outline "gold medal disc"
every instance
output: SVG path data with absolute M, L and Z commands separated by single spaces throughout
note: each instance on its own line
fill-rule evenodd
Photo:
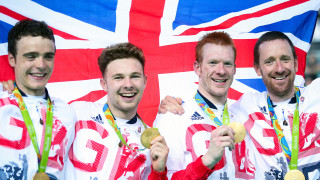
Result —
M 33 176 L 33 180 L 50 180 L 49 176 L 44 172 L 38 172 Z
M 232 122 L 227 126 L 230 126 L 233 130 L 234 128 L 235 133 L 234 135 L 235 139 L 235 143 L 238 143 L 243 141 L 246 136 L 246 130 L 245 128 L 241 123 L 237 122 Z
M 289 170 L 285 176 L 284 180 L 305 180 L 305 178 L 304 174 L 300 171 L 296 169 L 292 170 Z
M 142 133 L 140 139 L 143 146 L 149 149 L 151 145 L 150 144 L 153 139 L 158 136 L 160 136 L 160 135 L 159 131 L 155 128 L 147 128 L 149 129 L 145 129 Z

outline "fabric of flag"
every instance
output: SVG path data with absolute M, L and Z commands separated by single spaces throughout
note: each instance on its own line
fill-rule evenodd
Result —
M 236 60 L 237 70 L 234 81 L 229 91 L 229 98 L 236 100 L 244 93 L 250 91 L 261 91 L 265 90 L 261 77 L 257 76 L 253 68 L 253 48 L 256 41 L 263 33 L 273 30 L 281 31 L 288 35 L 295 45 L 298 56 L 299 66 L 295 83 L 299 85 L 303 84 L 306 55 L 310 47 L 320 4 L 320 0 L 269 0 L 247 1 L 219 0 L 214 1 L 206 0 L 110 0 L 106 1 L 88 0 L 58 0 L 52 1 L 32 0 L 1 0 L 0 5 L 0 81 L 14 79 L 13 69 L 9 66 L 7 58 L 7 34 L 15 23 L 26 18 L 44 21 L 53 29 L 55 35 L 57 51 L 55 61 L 55 68 L 48 87 L 51 95 L 63 99 L 69 103 L 80 100 L 104 103 L 106 94 L 100 86 L 99 79 L 101 75 L 97 63 L 97 59 L 103 48 L 115 43 L 130 42 L 142 48 L 146 57 L 146 64 L 145 71 L 148 77 L 148 83 L 138 111 L 147 124 L 151 125 L 156 115 L 160 99 L 170 95 L 183 97 L 185 92 L 196 92 L 198 79 L 192 67 L 195 58 L 195 44 L 206 33 L 214 31 L 226 31 L 234 40 L 237 51 L 237 56 Z

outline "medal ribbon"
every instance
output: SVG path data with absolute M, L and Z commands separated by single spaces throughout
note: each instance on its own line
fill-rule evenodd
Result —
M 197 92 L 194 97 L 194 98 L 203 111 L 207 114 L 210 118 L 218 127 L 222 125 L 223 124 L 228 125 L 230 121 L 229 117 L 227 101 L 225 104 L 223 112 L 223 120 L 222 124 L 221 122 L 214 113 L 201 96 L 198 92 Z
M 134 149 L 132 149 L 127 143 L 123 137 L 120 130 L 117 125 L 111 111 L 110 110 L 107 103 L 106 103 L 103 108 L 103 109 L 105 116 L 109 123 L 113 128 L 120 140 L 125 146 L 132 150 L 136 150 Z M 137 113 L 137 117 L 139 118 L 145 129 L 147 129 L 147 126 L 146 125 L 140 116 Z M 143 149 L 138 149 L 138 151 L 146 150 L 145 149 L 145 148 Z
M 15 83 L 14 82 L 15 88 L 13 92 L 18 102 L 18 105 L 20 109 L 23 119 L 25 123 L 31 140 L 34 148 L 38 157 L 38 160 L 40 160 L 40 164 L 38 168 L 38 172 L 45 172 L 48 160 L 50 148 L 51 146 L 52 132 L 53 116 L 53 112 L 52 110 L 53 106 L 49 96 L 47 102 L 47 104 L 46 123 L 45 132 L 45 136 L 42 154 L 42 157 L 40 154 L 37 142 L 37 139 L 34 127 L 24 101 L 23 100 L 22 96 Z
M 286 158 L 289 165 L 289 169 L 291 170 L 293 169 L 297 169 L 298 160 L 299 142 L 299 104 L 300 92 L 298 87 L 295 87 L 295 91 L 296 101 L 297 99 L 296 107 L 294 113 L 292 129 L 292 150 L 290 151 L 288 144 L 285 138 L 282 130 L 280 124 L 279 126 L 278 120 L 272 105 L 269 95 L 267 97 L 269 112 L 273 127 L 276 132 L 277 136 L 282 148 Z

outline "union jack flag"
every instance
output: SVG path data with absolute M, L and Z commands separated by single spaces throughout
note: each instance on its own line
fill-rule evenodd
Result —
M 47 86 L 52 96 L 61 98 L 68 102 L 79 100 L 105 102 L 105 93 L 100 86 L 99 81 L 101 76 L 97 63 L 97 59 L 102 49 L 111 44 L 123 42 L 130 42 L 142 48 L 147 59 L 145 71 L 148 77 L 148 84 L 138 111 L 144 120 L 151 125 L 155 117 L 160 99 L 166 95 L 183 96 L 183 92 L 196 90 L 198 78 L 193 71 L 192 65 L 195 58 L 195 46 L 198 39 L 207 32 L 218 31 L 227 31 L 234 40 L 237 50 L 237 71 L 234 82 L 229 91 L 229 99 L 237 99 L 244 93 L 250 91 L 261 91 L 265 90 L 262 80 L 257 76 L 252 67 L 253 63 L 253 48 L 257 38 L 267 31 L 274 30 L 281 31 L 288 35 L 295 45 L 298 56 L 299 66 L 295 84 L 303 84 L 306 55 L 310 47 L 318 11 L 320 7 L 320 0 L 266 0 L 244 1 L 222 0 L 211 1 L 183 0 L 117 0 L 99 1 L 77 0 L 57 0 L 53 1 L 33 0 L 1 0 L 0 6 L 0 81 L 14 78 L 13 69 L 8 65 L 7 54 L 7 33 L 17 21 L 28 18 L 45 21 L 54 31 L 57 49 L 55 64 L 55 69 L 50 82 Z

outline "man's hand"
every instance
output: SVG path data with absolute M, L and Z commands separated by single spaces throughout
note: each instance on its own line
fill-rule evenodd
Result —
M 164 114 L 168 111 L 173 113 L 176 114 L 182 115 L 184 112 L 184 110 L 181 105 L 182 105 L 183 102 L 181 98 L 175 98 L 171 96 L 166 96 L 165 99 L 161 100 L 161 102 L 158 111 L 159 114 Z
M 11 80 L 7 80 L 9 81 L 3 81 L 1 82 L 3 87 L 3 91 L 8 91 L 9 95 L 10 94 L 13 92 L 14 88 L 14 82 Z
M 235 141 L 234 134 L 235 134 L 234 130 L 230 127 L 226 125 L 223 125 L 212 131 L 208 150 L 207 151 L 202 157 L 202 161 L 204 165 L 211 169 L 215 166 L 214 165 L 220 161 L 223 155 L 225 147 L 229 147 L 229 151 L 235 148 L 234 139 Z
M 158 136 L 152 140 L 150 150 L 150 154 L 153 170 L 157 172 L 161 172 L 165 171 L 166 163 L 169 151 L 169 149 L 166 144 L 165 140 L 163 136 Z

